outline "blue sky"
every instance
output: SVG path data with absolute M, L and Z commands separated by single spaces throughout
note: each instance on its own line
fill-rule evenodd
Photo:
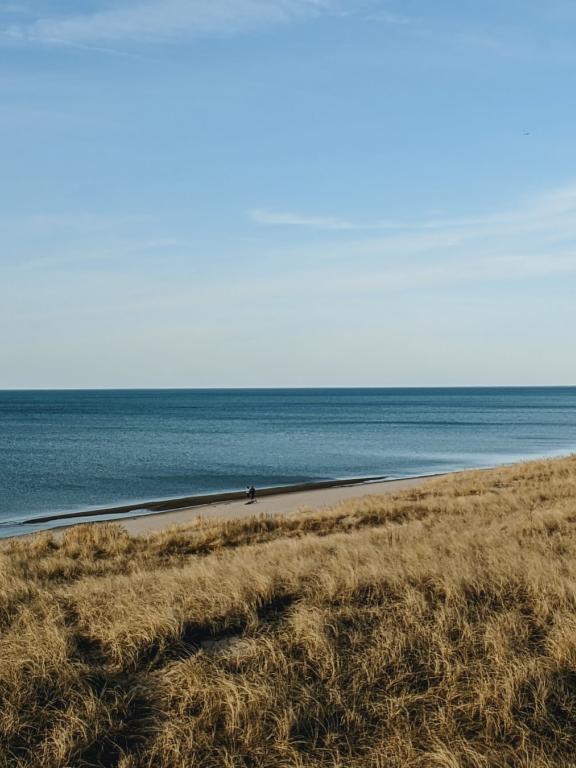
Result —
M 205 386 L 394 386 L 576 383 L 576 99 L 576 4 L 558 0 L 436 0 L 82 0 L 0 0 L 0 387 Z

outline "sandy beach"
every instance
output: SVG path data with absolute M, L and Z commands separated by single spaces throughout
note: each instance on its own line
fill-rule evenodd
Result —
M 231 519 L 257 515 L 284 515 L 306 509 L 315 510 L 336 505 L 340 502 L 370 496 L 375 496 L 413 488 L 423 483 L 428 477 L 416 478 L 348 485 L 340 487 L 321 488 L 290 493 L 282 493 L 258 498 L 254 504 L 248 503 L 245 499 L 220 502 L 186 508 L 145 516 L 129 518 L 119 522 L 132 535 L 146 535 L 175 525 L 179 526 L 189 524 L 199 517 L 215 519 Z

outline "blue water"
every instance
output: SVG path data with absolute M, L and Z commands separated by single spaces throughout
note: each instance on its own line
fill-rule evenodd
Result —
M 565 454 L 576 450 L 576 388 L 506 388 L 498 389 L 433 389 L 90 391 L 0 392 L 0 536 L 39 528 L 39 525 L 16 525 L 43 514 L 244 488 L 250 482 L 259 487 L 324 479 L 380 475 L 402 477 L 499 464 L 526 458 Z

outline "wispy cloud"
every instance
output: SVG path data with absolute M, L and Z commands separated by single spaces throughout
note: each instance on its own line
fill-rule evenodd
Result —
M 470 253 L 464 258 L 453 258 L 426 265 L 408 263 L 398 267 L 388 266 L 369 272 L 334 276 L 321 282 L 325 289 L 339 292 L 368 294 L 397 291 L 430 286 L 448 286 L 460 283 L 495 282 L 525 280 L 563 275 L 570 277 L 576 276 L 576 249 L 555 254 L 539 253 L 512 253 L 493 256 L 486 254 Z
M 270 209 L 254 209 L 249 212 L 250 218 L 256 223 L 269 226 L 286 226 L 312 228 L 320 230 L 393 231 L 412 232 L 433 231 L 446 234 L 451 233 L 460 237 L 499 236 L 549 231 L 559 237 L 569 234 L 576 236 L 576 184 L 559 188 L 522 203 L 516 207 L 496 212 L 457 218 L 439 216 L 409 221 L 382 219 L 363 221 L 333 216 L 274 211 Z
M 136 42 L 175 42 L 194 37 L 232 34 L 252 30 L 262 26 L 284 24 L 339 11 L 339 0 L 149 0 L 133 3 L 125 1 L 97 12 L 69 15 L 55 13 L 39 17 L 28 23 L 12 24 L 3 28 L 3 34 L 20 41 L 92 46 Z
M 409 26 L 419 24 L 424 20 L 420 17 L 416 17 L 383 11 L 379 11 L 370 14 L 366 17 L 369 21 L 373 21 L 388 25 L 397 26 Z
M 141 226 L 153 220 L 150 215 L 130 214 L 101 214 L 90 212 L 79 212 L 71 213 L 65 212 L 63 213 L 40 213 L 30 214 L 13 217 L 0 214 L 0 232 L 10 228 L 40 235 L 44 237 L 54 233 L 69 232 L 77 232 L 85 234 L 91 234 L 112 228 Z
M 358 228 L 355 224 L 344 219 L 333 217 L 311 216 L 306 216 L 291 212 L 278 212 L 265 209 L 254 209 L 248 213 L 250 217 L 255 223 L 271 226 L 290 226 L 310 228 L 325 230 L 348 230 Z
M 92 265 L 119 265 L 133 261 L 167 258 L 186 248 L 187 242 L 164 228 L 154 215 L 109 215 L 87 212 L 32 214 L 20 216 L 0 216 L 0 235 L 4 244 L 1 267 L 9 270 L 58 272 L 65 268 L 83 269 Z
M 576 275 L 576 184 L 553 190 L 506 209 L 474 216 L 424 218 L 409 223 L 389 221 L 368 225 L 347 218 L 252 211 L 252 219 L 271 229 L 256 249 L 253 239 L 248 250 L 237 251 L 232 267 L 226 245 L 215 243 L 213 253 L 227 264 L 225 275 L 215 269 L 214 278 L 233 287 L 246 280 L 260 296 L 284 296 L 291 292 L 341 296 L 370 295 L 461 283 L 484 283 L 534 280 L 563 276 L 572 281 Z M 28 272 L 99 266 L 114 273 L 119 269 L 133 270 L 143 260 L 152 265 L 171 261 L 183 276 L 191 264 L 196 264 L 192 236 L 182 227 L 177 228 L 178 238 L 159 230 L 157 221 L 143 217 L 124 217 L 117 220 L 90 214 L 69 216 L 65 215 L 34 216 L 16 221 L 0 219 L 0 232 L 19 246 L 7 261 Z M 284 232 L 275 232 L 274 226 L 297 227 L 302 236 L 298 243 L 285 243 Z M 315 230 L 326 234 L 320 239 Z M 383 231 L 368 228 L 378 225 Z M 26 242 L 21 244 L 23 230 Z
M 248 33 L 267 27 L 308 21 L 324 17 L 343 18 L 356 17 L 368 22 L 420 32 L 425 19 L 380 8 L 375 0 L 118 0 L 113 4 L 99 0 L 87 11 L 64 12 L 61 6 L 43 8 L 41 13 L 31 0 L 22 0 L 21 4 L 9 3 L 4 7 L 0 1 L 0 41 L 16 44 L 32 44 L 74 48 L 116 56 L 135 57 L 133 49 L 135 45 L 180 43 L 196 38 L 229 36 Z
M 181 241 L 174 238 L 160 238 L 156 240 L 126 240 L 119 242 L 114 242 L 110 245 L 93 248 L 88 247 L 84 244 L 59 250 L 57 254 L 37 256 L 20 261 L 17 268 L 24 271 L 33 271 L 44 270 L 51 271 L 56 270 L 60 271 L 64 268 L 84 268 L 95 264 L 108 262 L 117 264 L 119 260 L 125 261 L 133 257 L 145 256 L 151 252 L 163 254 L 181 245 Z
M 411 222 L 377 221 L 365 225 L 350 219 L 270 213 L 252 218 L 259 223 L 270 225 L 287 225 L 326 230 L 326 238 L 275 249 L 275 256 L 289 264 L 302 266 L 306 273 L 298 278 L 301 284 L 321 284 L 326 290 L 366 293 L 405 289 L 427 285 L 446 285 L 458 282 L 473 282 L 539 278 L 564 274 L 572 278 L 576 273 L 576 184 L 553 190 L 509 209 L 475 216 L 421 219 Z M 352 240 L 348 235 L 336 238 L 335 229 L 359 232 Z M 326 275 L 326 261 L 331 262 L 330 271 Z M 358 236 L 363 228 L 366 236 Z M 373 234 L 380 228 L 381 234 Z

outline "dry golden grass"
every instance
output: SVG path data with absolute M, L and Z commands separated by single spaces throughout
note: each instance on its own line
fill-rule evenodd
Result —
M 576 457 L 433 480 L 416 490 L 343 504 L 336 509 L 281 518 L 198 524 L 186 530 L 170 530 L 145 539 L 132 539 L 115 525 L 77 527 L 56 538 L 48 534 L 7 542 L 0 550 L 0 767 L 37 768 L 104 766 L 123 768 L 227 768 L 273 766 L 349 768 L 529 766 L 539 768 L 576 766 Z

